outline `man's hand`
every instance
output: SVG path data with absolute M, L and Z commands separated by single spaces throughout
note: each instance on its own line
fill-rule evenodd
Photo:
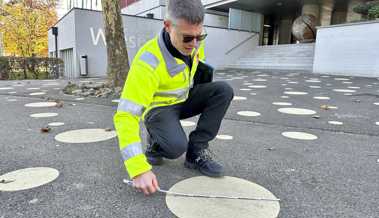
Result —
M 146 195 L 152 194 L 156 192 L 159 188 L 159 187 L 157 179 L 155 175 L 152 171 L 148 171 L 133 178 L 133 187 L 141 191 Z

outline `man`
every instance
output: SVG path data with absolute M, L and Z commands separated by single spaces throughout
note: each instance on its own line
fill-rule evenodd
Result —
M 164 28 L 159 35 L 145 44 L 137 53 L 131 66 L 114 120 L 119 140 L 121 153 L 127 170 L 133 181 L 134 187 L 142 191 L 147 195 L 156 192 L 159 186 L 156 176 L 152 171 L 151 165 L 159 165 L 163 163 L 163 158 L 176 159 L 186 152 L 186 159 L 184 165 L 189 168 L 196 169 L 207 176 L 218 177 L 223 175 L 222 166 L 212 159 L 208 150 L 208 142 L 215 138 L 227 109 L 233 97 L 233 89 L 226 83 L 220 81 L 200 84 L 194 86 L 193 79 L 200 61 L 204 59 L 204 49 L 200 42 L 207 36 L 203 32 L 204 9 L 200 0 L 169 0 L 167 16 L 164 22 Z M 188 141 L 179 120 L 195 116 L 201 114 L 196 129 L 190 134 Z M 142 118 L 149 134 L 147 151 L 143 153 L 139 132 L 140 128 L 139 123 Z

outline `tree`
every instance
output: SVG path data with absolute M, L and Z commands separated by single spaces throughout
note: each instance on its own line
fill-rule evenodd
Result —
M 105 29 L 105 35 L 107 47 L 107 57 L 108 63 L 107 70 L 108 80 L 108 84 L 114 87 L 121 87 L 123 86 L 129 70 L 128 54 L 127 51 L 124 34 L 121 15 L 120 2 L 112 0 L 102 0 L 103 17 L 104 21 Z
M 4 47 L 5 53 L 18 56 L 29 57 L 33 55 L 42 56 L 47 56 L 48 52 L 48 29 L 56 23 L 57 19 L 55 8 L 56 4 L 56 0 L 26 0 L 22 1 L 13 0 L 5 4 L 0 6 L 0 30 L 3 35 Z

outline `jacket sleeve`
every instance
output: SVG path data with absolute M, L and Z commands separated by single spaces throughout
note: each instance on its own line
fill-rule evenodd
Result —
M 158 87 L 159 81 L 154 69 L 148 64 L 140 60 L 135 60 L 133 62 L 123 89 L 117 111 L 114 117 L 114 123 L 117 133 L 119 142 L 119 146 L 126 170 L 131 178 L 139 175 L 152 169 L 151 165 L 147 161 L 146 157 L 143 152 L 140 134 L 140 122 L 142 114 L 152 101 L 154 94 Z

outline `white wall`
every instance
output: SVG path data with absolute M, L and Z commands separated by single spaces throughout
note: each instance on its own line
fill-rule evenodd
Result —
M 337 25 L 325 27 L 320 27 L 317 32 L 316 46 L 315 50 L 314 67 L 313 69 L 314 73 L 318 73 L 335 74 L 356 76 L 379 77 L 379 21 L 371 21 L 373 22 L 356 23 Z
M 138 15 L 141 13 L 142 13 L 147 10 L 150 10 L 161 5 L 165 5 L 165 0 L 141 0 L 134 3 L 123 9 L 122 8 L 122 13 L 128 14 L 131 15 Z
M 206 12 L 204 20 L 204 24 L 207 25 L 217 27 L 228 28 L 229 17 L 227 16 L 213 14 L 209 14 L 207 13 Z
M 75 62 L 75 66 L 79 66 L 79 60 L 82 55 L 88 55 L 89 76 L 105 76 L 106 73 L 107 59 L 102 13 L 98 11 L 83 10 L 79 9 L 74 9 L 57 24 L 59 31 L 59 36 L 58 41 L 60 50 L 67 47 L 74 48 Z M 253 48 L 258 45 L 258 40 L 254 39 L 249 40 L 242 45 L 244 46 L 239 46 L 231 52 L 227 54 L 228 51 L 240 43 L 246 40 L 252 33 L 244 31 L 240 31 L 211 27 L 206 26 L 208 37 L 205 43 L 205 50 L 207 58 L 207 62 L 217 68 L 221 67 L 233 62 Z M 129 56 L 129 61 L 131 62 L 139 48 L 147 41 L 152 38 L 162 30 L 163 24 L 162 20 L 144 18 L 140 17 L 123 15 L 122 17 L 124 26 L 125 38 Z M 49 52 L 54 51 L 54 38 L 49 35 Z

